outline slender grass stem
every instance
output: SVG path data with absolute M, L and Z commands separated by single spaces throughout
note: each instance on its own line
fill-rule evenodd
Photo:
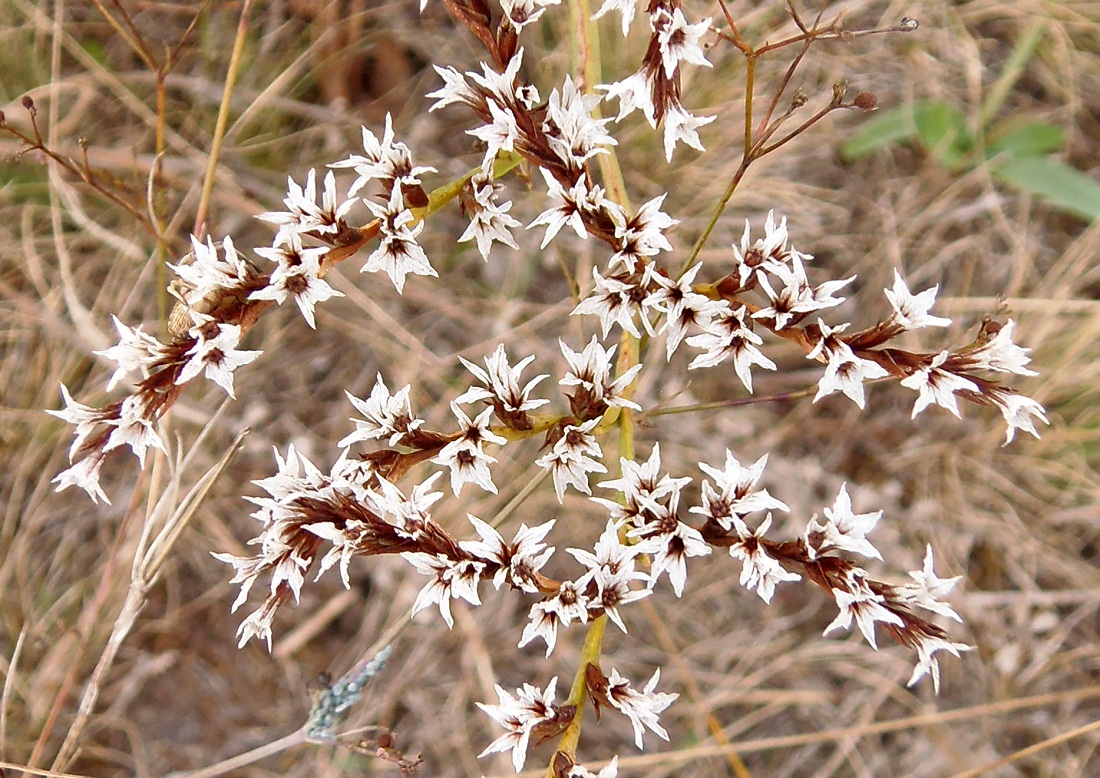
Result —
M 211 148 L 193 231 L 196 236 L 200 236 L 204 229 L 221 149 L 227 127 L 232 94 L 240 68 L 243 50 L 248 31 L 249 21 L 253 0 L 244 0 L 239 19 L 232 52 L 226 75 L 222 98 L 211 143 Z

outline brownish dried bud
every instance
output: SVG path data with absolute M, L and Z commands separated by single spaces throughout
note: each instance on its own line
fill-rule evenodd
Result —
M 567 778 L 575 765 L 575 763 L 571 756 L 562 751 L 557 751 L 552 761 L 553 772 L 554 778 Z
M 6 122 L 6 117 L 3 111 L 1 109 L 0 111 L 0 126 L 2 126 L 7 123 Z
M 576 716 L 577 706 L 569 703 L 559 706 L 554 706 L 555 712 L 552 718 L 541 720 L 531 729 L 531 740 L 535 745 L 558 736 L 564 731 Z
M 870 111 L 877 108 L 877 95 L 872 92 L 861 92 L 854 98 L 853 103 L 856 107 L 866 111 Z
M 385 749 L 389 749 L 395 746 L 395 740 L 393 736 L 390 732 L 384 731 L 377 736 L 377 747 Z
M 808 95 L 800 88 L 796 90 L 796 91 L 791 101 L 791 107 L 795 109 L 800 108 L 808 102 Z
M 33 99 L 28 95 L 26 95 L 22 98 L 21 103 L 25 109 L 29 110 L 33 110 L 35 106 Z
M 415 208 L 426 208 L 430 203 L 430 198 L 420 185 L 401 184 L 402 194 L 410 207 Z
M 990 341 L 999 333 L 1003 326 L 1000 322 L 987 315 L 983 317 L 979 331 L 975 341 L 979 344 L 984 344 Z

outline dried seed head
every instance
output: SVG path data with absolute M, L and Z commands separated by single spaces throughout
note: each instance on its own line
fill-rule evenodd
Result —
M 869 111 L 874 110 L 877 106 L 877 95 L 872 92 L 861 92 L 854 98 L 853 103 L 856 107 L 862 110 Z
M 34 111 L 35 105 L 33 100 L 28 94 L 22 98 L 21 102 L 24 108 L 30 111 Z

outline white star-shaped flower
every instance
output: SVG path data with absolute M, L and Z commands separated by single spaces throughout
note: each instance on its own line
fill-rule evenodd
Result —
M 603 191 L 598 185 L 589 191 L 586 176 L 581 174 L 575 182 L 567 191 L 548 170 L 539 168 L 548 188 L 548 194 L 556 204 L 542 213 L 527 225 L 527 230 L 545 224 L 546 231 L 540 248 L 545 248 L 563 226 L 569 225 L 580 238 L 587 238 L 588 234 L 582 214 L 582 209 L 594 210 L 593 205 L 604 202 Z
M 339 441 L 339 447 L 346 447 L 355 442 L 384 438 L 388 437 L 388 444 L 392 446 L 397 444 L 405 434 L 412 432 L 423 425 L 423 420 L 417 419 L 412 415 L 409 397 L 411 386 L 407 385 L 396 393 L 391 395 L 382 378 L 381 374 L 377 374 L 375 385 L 368 400 L 363 400 L 345 391 L 350 403 L 366 418 L 362 419 L 352 418 L 357 430 Z
M 938 285 L 914 295 L 910 291 L 900 274 L 895 268 L 893 288 L 884 291 L 894 309 L 893 321 L 906 330 L 927 327 L 945 327 L 951 325 L 951 319 L 933 316 L 929 312 L 935 301 Z
M 875 593 L 868 585 L 860 570 L 856 569 L 849 573 L 846 582 L 848 589 L 833 588 L 832 592 L 840 610 L 838 616 L 824 630 L 823 635 L 827 635 L 834 630 L 850 628 L 854 618 L 860 630 L 870 645 L 877 650 L 875 627 L 876 622 L 903 627 L 904 623 L 899 615 L 885 606 L 886 599 L 881 595 Z
M 638 364 L 625 371 L 616 379 L 611 379 L 614 353 L 617 347 L 613 345 L 605 349 L 600 344 L 597 337 L 593 336 L 582 352 L 576 352 L 559 339 L 559 346 L 570 368 L 569 372 L 559 381 L 559 385 L 567 387 L 578 387 L 591 394 L 594 399 L 603 403 L 610 407 L 627 407 L 642 410 L 637 404 L 624 398 L 623 394 L 641 369 L 642 365 Z
M 459 403 L 467 403 L 482 400 L 500 403 L 502 410 L 508 413 L 524 413 L 550 403 L 547 399 L 531 398 L 530 394 L 539 383 L 549 375 L 538 375 L 520 389 L 520 377 L 524 368 L 536 359 L 532 354 L 521 360 L 514 366 L 509 365 L 507 353 L 503 344 L 500 344 L 491 356 L 485 358 L 485 370 L 460 356 L 460 361 L 482 383 L 484 387 L 474 387 L 454 400 Z
M 705 149 L 698 135 L 698 129 L 714 121 L 717 116 L 698 116 L 687 111 L 678 103 L 672 103 L 664 115 L 664 148 L 667 161 L 671 161 L 677 143 L 682 142 L 699 151 L 704 151 Z
M 165 446 L 155 429 L 155 419 L 149 419 L 141 395 L 131 395 L 124 400 L 120 408 L 119 418 L 111 422 L 115 427 L 103 447 L 103 451 L 107 452 L 122 445 L 129 445 L 143 469 L 146 452 L 151 447 L 167 453 Z
M 466 515 L 481 537 L 481 541 L 461 541 L 460 547 L 477 558 L 500 567 L 494 577 L 494 586 L 499 589 L 506 579 L 522 590 L 531 593 L 538 593 L 536 575 L 554 553 L 555 548 L 542 542 L 555 524 L 555 520 L 530 528 L 522 523 L 511 544 L 505 543 L 501 535 L 488 523 L 471 514 Z
M 492 480 L 489 466 L 498 460 L 482 451 L 482 442 L 492 442 L 501 445 L 507 443 L 506 439 L 492 432 L 489 427 L 489 418 L 492 413 L 492 408 L 487 408 L 472 421 L 455 402 L 451 402 L 451 409 L 462 429 L 460 437 L 445 446 L 431 462 L 449 467 L 450 473 L 450 482 L 453 493 L 458 496 L 466 482 L 474 483 L 483 489 L 495 494 L 498 490 Z
M 378 247 L 368 258 L 360 272 L 387 272 L 398 292 L 402 293 L 407 274 L 438 276 L 416 239 L 425 226 L 423 222 L 412 225 L 415 220 L 413 212 L 405 208 L 400 186 L 394 186 L 388 201 L 382 204 L 366 201 L 370 209 L 380 221 L 380 242 Z
M 844 393 L 862 410 L 865 406 L 864 381 L 885 377 L 890 374 L 878 363 L 857 356 L 848 344 L 836 336 L 848 327 L 847 323 L 832 327 L 819 320 L 821 339 L 807 355 L 808 359 L 817 359 L 823 355 L 827 360 L 825 372 L 819 382 L 819 388 L 814 398 L 815 403 L 823 397 L 839 391 Z
M 486 144 L 486 149 L 481 168 L 483 175 L 488 176 L 492 175 L 494 161 L 499 151 L 514 151 L 514 142 L 520 138 L 520 132 L 517 120 L 511 109 L 506 106 L 502 106 L 493 100 L 487 100 L 486 105 L 492 119 L 491 123 L 467 131 L 468 134 L 478 138 Z
M 1012 341 L 1015 323 L 1010 318 L 989 341 L 979 348 L 967 355 L 971 359 L 976 363 L 974 367 L 1000 372 L 1005 372 L 1027 376 L 1033 376 L 1038 374 L 1025 366 L 1031 361 L 1028 354 L 1031 350 L 1019 346 Z
M 478 86 L 485 93 L 494 97 L 498 103 L 506 104 L 511 100 L 517 99 L 516 90 L 516 81 L 522 62 L 524 51 L 521 47 L 508 63 L 504 71 L 499 73 L 494 70 L 484 63 L 481 63 L 482 74 L 467 71 L 466 76 Z
M 740 584 L 750 590 L 754 588 L 765 603 L 769 603 L 773 596 L 776 584 L 785 581 L 796 581 L 801 579 L 800 575 L 786 571 L 779 562 L 768 554 L 760 542 L 772 523 L 772 516 L 770 512 L 765 519 L 755 531 L 750 531 L 745 523 L 737 517 L 733 517 L 732 522 L 739 540 L 730 546 L 729 551 L 731 557 L 742 560 L 742 569 L 739 580 Z
M 379 138 L 366 127 L 362 127 L 362 139 L 365 155 L 352 155 L 348 158 L 329 165 L 334 168 L 353 168 L 358 177 L 349 189 L 348 196 L 352 197 L 363 187 L 375 179 L 392 183 L 392 188 L 400 191 L 402 183 L 413 185 L 421 183 L 420 175 L 429 172 L 435 172 L 435 168 L 413 165 L 410 150 L 404 143 L 396 142 L 392 124 L 392 117 L 387 112 L 383 137 Z
M 590 315 L 597 316 L 601 323 L 602 333 L 605 338 L 612 327 L 617 324 L 625 331 L 636 337 L 642 337 L 634 321 L 634 316 L 638 316 L 646 327 L 650 329 L 649 320 L 644 315 L 639 303 L 645 295 L 636 280 L 625 281 L 621 278 L 601 276 L 598 269 L 593 268 L 594 284 L 591 293 L 572 310 L 571 315 Z
M 284 212 L 268 212 L 260 214 L 257 218 L 277 225 L 279 229 L 274 242 L 275 247 L 284 245 L 290 237 L 310 232 L 326 235 L 339 232 L 342 221 L 356 202 L 356 198 L 350 196 L 338 206 L 335 177 L 331 171 L 327 173 L 323 183 L 322 201 L 319 206 L 316 201 L 316 171 L 310 168 L 304 187 L 297 184 L 292 178 L 288 177 L 287 197 L 283 201 L 288 210 Z
M 767 510 L 789 511 L 788 506 L 774 497 L 765 489 L 756 488 L 766 466 L 768 455 L 764 455 L 749 467 L 742 466 L 736 457 L 727 448 L 724 467 L 720 469 L 702 462 L 698 463 L 699 468 L 716 480 L 713 488 L 709 481 L 704 480 L 702 492 L 703 506 L 691 508 L 689 512 L 703 515 L 717 522 L 727 532 L 734 527 L 733 520 L 752 512 Z
M 592 432 L 603 417 L 601 416 L 585 422 L 579 426 L 567 425 L 551 450 L 536 461 L 536 465 L 551 470 L 559 503 L 563 503 L 566 487 L 572 485 L 579 491 L 591 496 L 591 491 L 588 481 L 588 473 L 607 473 L 606 468 L 599 461 L 602 451 Z
M 635 15 L 637 4 L 637 0 L 605 0 L 600 8 L 591 18 L 594 20 L 600 18 L 604 15 L 613 10 L 617 11 L 621 14 L 622 32 L 624 37 L 628 36 L 630 27 Z
M 945 650 L 957 657 L 963 652 L 971 651 L 974 647 L 965 644 L 951 642 L 941 638 L 930 636 L 921 636 L 916 646 L 918 654 L 918 662 L 909 681 L 906 686 L 913 686 L 925 675 L 930 674 L 933 680 L 934 691 L 938 694 L 940 683 L 940 676 L 938 663 L 934 655 L 938 651 Z
M 100 471 L 104 458 L 102 452 L 93 452 L 87 456 L 60 473 L 52 479 L 51 483 L 58 484 L 55 491 L 60 492 L 71 486 L 76 486 L 84 490 L 96 504 L 101 498 L 105 504 L 110 504 L 110 501 L 101 487 L 99 481 Z
M 547 118 L 542 127 L 551 144 L 563 159 L 572 159 L 578 167 L 583 166 L 586 161 L 598 153 L 607 153 L 606 146 L 617 145 L 617 141 L 604 129 L 610 119 L 594 119 L 590 113 L 601 100 L 596 95 L 583 95 L 571 78 L 567 75 L 561 91 L 555 89 L 551 92 L 547 106 Z
M 934 404 L 945 408 L 958 418 L 961 418 L 955 392 L 964 391 L 980 394 L 980 388 L 971 380 L 941 368 L 949 354 L 946 350 L 935 356 L 929 365 L 921 367 L 899 382 L 902 386 L 919 391 L 912 413 L 913 418 L 930 405 Z
M 1013 441 L 1016 429 L 1028 432 L 1036 438 L 1040 437 L 1035 425 L 1036 420 L 1048 425 L 1043 406 L 1033 399 L 1000 387 L 994 387 L 988 390 L 983 394 L 1001 411 L 1007 426 L 1007 436 L 1004 446 Z
M 896 587 L 896 591 L 905 602 L 952 619 L 961 623 L 962 619 L 952 607 L 938 599 L 949 594 L 962 579 L 961 575 L 945 579 L 939 578 L 935 573 L 932 546 L 927 544 L 922 569 L 909 572 L 909 576 L 913 579 L 914 583 Z
M 617 82 L 598 85 L 597 89 L 605 92 L 605 100 L 615 99 L 619 100 L 619 112 L 614 121 L 620 121 L 636 110 L 641 110 L 651 126 L 656 127 L 656 109 L 652 99 L 653 81 L 649 78 L 644 70 L 640 70 L 627 78 Z
M 62 410 L 49 409 L 45 412 L 75 426 L 74 441 L 71 446 L 68 454 L 70 463 L 87 439 L 91 436 L 98 424 L 109 423 L 117 417 L 114 412 L 103 410 L 82 404 L 74 400 L 68 389 L 64 384 L 60 384 L 60 389 L 65 406 Z
M 501 186 L 482 176 L 475 176 L 470 183 L 473 194 L 473 201 L 467 204 L 466 211 L 471 220 L 467 228 L 459 239 L 460 243 L 475 239 L 480 253 L 487 262 L 491 246 L 494 241 L 518 250 L 519 247 L 511 233 L 511 229 L 522 226 L 520 222 L 508 214 L 512 206 L 511 200 L 502 204 L 496 201 L 496 193 Z
M 467 82 L 465 77 L 454 68 L 450 66 L 444 67 L 433 65 L 434 69 L 444 80 L 444 86 L 433 92 L 428 93 L 426 97 L 435 98 L 436 102 L 430 107 L 429 112 L 445 107 L 450 104 L 464 104 L 475 108 L 480 105 L 478 94 Z
M 606 696 L 611 705 L 629 718 L 634 731 L 636 745 L 639 749 L 643 749 L 642 738 L 646 727 L 666 741 L 669 739 L 666 730 L 660 726 L 658 716 L 662 712 L 678 698 L 680 694 L 655 692 L 655 688 L 660 678 L 659 667 L 654 673 L 641 692 L 632 687 L 629 680 L 619 674 L 614 668 L 608 678 L 608 685 Z
M 212 237 L 208 237 L 205 245 L 192 235 L 192 261 L 188 263 L 182 262 L 169 266 L 189 288 L 186 297 L 187 303 L 196 303 L 202 300 L 209 294 L 220 289 L 235 289 L 247 282 L 251 273 L 243 257 L 236 251 L 231 236 L 226 236 L 221 243 L 224 258 L 219 256 Z
M 574 621 L 587 624 L 589 602 L 580 586 L 575 582 L 567 581 L 562 583 L 554 597 L 534 604 L 529 612 L 529 621 L 524 630 L 518 645 L 521 648 L 537 638 L 542 638 L 547 645 L 546 656 L 550 656 L 556 644 L 558 626 L 566 627 Z
M 476 704 L 507 731 L 479 754 L 479 758 L 486 755 L 511 750 L 513 763 L 517 773 L 521 771 L 525 762 L 527 749 L 532 732 L 539 723 L 555 719 L 557 711 L 553 703 L 556 692 L 557 677 L 553 677 L 544 691 L 527 683 L 513 695 L 498 685 L 494 686 L 499 700 L 497 705 Z
M 469 560 L 455 560 L 441 554 L 434 554 L 405 552 L 401 556 L 415 566 L 419 573 L 433 577 L 431 581 L 423 587 L 417 597 L 412 610 L 413 615 L 433 604 L 437 604 L 443 618 L 449 628 L 453 628 L 453 617 L 450 610 L 450 599 L 463 599 L 472 604 L 481 605 L 477 590 L 477 585 L 485 563 Z
M 689 370 L 716 366 L 729 357 L 733 358 L 735 372 L 748 392 L 752 394 L 752 364 L 768 370 L 777 370 L 776 365 L 757 348 L 764 340 L 750 328 L 745 305 L 735 310 L 726 303 L 716 310 L 711 321 L 704 326 L 704 332 L 687 338 L 687 345 L 705 352 L 696 356 L 690 364 Z
M 881 518 L 882 510 L 864 514 L 854 514 L 851 499 L 847 492 L 846 483 L 842 485 L 832 507 L 824 509 L 828 521 L 821 526 L 813 517 L 808 524 L 806 535 L 808 548 L 812 554 L 834 549 L 847 551 L 872 558 L 882 559 L 881 554 L 866 538 Z
M 261 355 L 261 351 L 246 351 L 237 349 L 241 335 L 241 326 L 217 322 L 211 317 L 192 311 L 191 315 L 196 324 L 188 332 L 197 341 L 185 355 L 190 358 L 180 371 L 174 383 L 181 385 L 195 378 L 200 372 L 223 388 L 234 400 L 233 372 L 236 368 L 250 363 Z
M 250 294 L 249 299 L 272 300 L 281 304 L 290 296 L 294 299 L 307 323 L 311 328 L 316 329 L 314 309 L 317 303 L 336 297 L 344 296 L 320 277 L 320 260 L 328 250 L 324 248 L 302 249 L 300 234 L 292 234 L 284 246 L 272 255 L 279 264 L 271 275 L 268 286 Z M 269 250 L 257 249 L 258 254 Z
M 666 79 L 672 79 L 681 62 L 686 62 L 707 67 L 712 66 L 705 56 L 700 43 L 701 39 L 710 29 L 710 17 L 693 24 L 688 23 L 681 8 L 677 7 L 671 13 L 664 8 L 659 8 L 651 18 L 651 24 L 657 37 Z
M 671 499 L 673 506 L 668 510 L 667 515 L 656 521 L 631 530 L 628 535 L 645 539 L 651 548 L 652 560 L 649 576 L 650 587 L 656 583 L 661 574 L 667 574 L 676 596 L 681 598 L 686 584 L 688 558 L 709 555 L 712 551 L 700 532 L 687 524 L 675 518 L 675 505 L 678 495 L 674 495 Z
M 144 332 L 141 327 L 131 328 L 121 322 L 116 316 L 112 315 L 112 320 L 120 339 L 118 344 L 107 349 L 93 352 L 117 363 L 118 367 L 109 380 L 107 386 L 108 391 L 113 390 L 117 384 L 131 372 L 147 368 L 165 355 L 165 346 L 154 337 Z
M 515 27 L 517 32 L 522 31 L 523 27 L 536 21 L 542 16 L 547 6 L 560 4 L 560 0 L 501 0 L 501 9 Z

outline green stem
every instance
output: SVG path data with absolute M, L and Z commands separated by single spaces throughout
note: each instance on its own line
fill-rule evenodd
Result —
M 694 265 L 705 244 L 711 235 L 737 187 L 743 179 L 745 174 L 752 160 L 749 156 L 744 156 L 739 167 L 716 206 L 704 231 L 694 245 L 689 255 L 681 267 L 679 275 L 681 275 Z
M 576 706 L 574 718 L 566 728 L 558 745 L 558 752 L 567 754 L 574 762 L 582 727 L 587 696 L 587 668 L 589 664 L 599 665 L 608 617 L 604 614 L 589 624 L 577 669 L 566 704 Z M 599 37 L 595 26 L 590 20 L 591 15 L 588 0 L 573 0 L 575 28 L 582 43 L 574 48 L 590 55 L 583 60 L 586 92 L 600 79 Z M 630 205 L 618 160 L 613 148 L 608 154 L 599 156 L 601 172 L 611 198 L 629 210 Z M 634 459 L 634 412 L 627 408 L 619 408 L 613 422 L 620 428 L 619 453 L 622 458 Z M 640 341 L 627 333 L 623 333 L 616 368 L 618 376 L 640 361 Z M 554 760 L 550 761 L 546 773 L 547 778 L 554 777 Z M 636 383 L 622 393 L 625 399 L 632 398 Z
M 587 696 L 587 687 L 586 680 L 588 664 L 599 664 L 602 648 L 602 641 L 608 619 L 607 615 L 601 615 L 589 625 L 583 646 L 577 671 L 566 704 L 576 705 L 576 711 L 573 719 L 567 727 L 559 743 L 558 751 L 568 754 L 574 761 L 581 732 Z M 553 760 L 546 771 L 546 778 L 554 778 Z
M 726 189 L 713 211 L 706 227 L 695 243 L 690 253 L 680 269 L 678 276 L 683 274 L 697 261 L 698 257 L 717 224 L 734 193 L 743 178 L 748 167 L 755 158 L 753 151 L 752 129 L 753 117 L 753 98 L 755 79 L 755 67 L 758 55 L 750 48 L 746 54 L 745 99 L 745 114 L 743 136 L 743 152 L 740 164 Z
M 574 27 L 576 31 L 574 49 L 577 65 L 583 74 L 583 93 L 594 94 L 593 89 L 596 84 L 602 83 L 602 51 L 598 25 L 593 20 L 589 0 L 573 0 L 572 5 Z M 607 153 L 596 155 L 602 178 L 610 198 L 624 207 L 628 212 L 632 210 L 621 168 L 614 145 L 606 148 Z M 596 105 L 591 112 L 592 117 L 597 120 L 603 117 L 600 106 Z
M 755 71 L 756 56 L 747 56 L 746 85 L 744 135 L 744 145 L 743 156 L 747 157 L 751 151 L 752 145 L 753 96 Z

